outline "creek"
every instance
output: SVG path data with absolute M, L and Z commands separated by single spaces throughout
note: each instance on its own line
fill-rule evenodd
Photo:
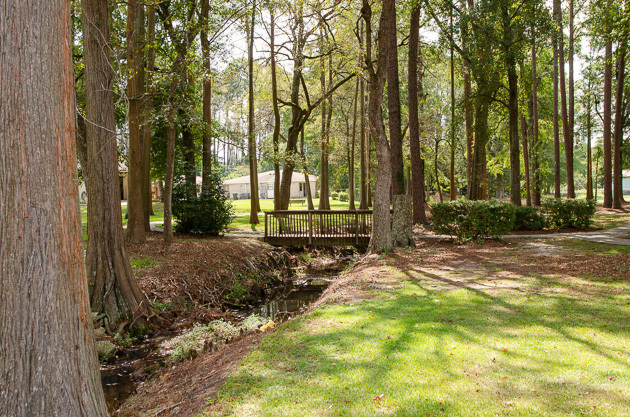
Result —
M 335 280 L 337 275 L 352 262 L 352 257 L 344 257 L 320 264 L 312 268 L 307 268 L 291 279 L 284 280 L 281 284 L 269 288 L 265 291 L 265 295 L 258 302 L 241 309 L 228 310 L 238 323 L 254 313 L 277 323 L 285 321 L 291 317 L 301 313 L 308 305 L 318 300 L 325 289 Z M 138 384 L 145 380 L 166 364 L 168 356 L 161 348 L 162 344 L 181 333 L 171 333 L 152 336 L 129 347 L 122 350 L 115 359 L 101 366 L 101 379 L 109 411 L 113 413 L 121 407 L 125 400 L 135 393 Z

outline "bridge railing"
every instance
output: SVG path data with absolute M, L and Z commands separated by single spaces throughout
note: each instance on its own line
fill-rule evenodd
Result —
M 280 211 L 265 212 L 265 241 L 273 245 L 296 246 L 306 245 L 323 246 L 353 246 L 364 247 L 368 245 L 372 229 L 372 210 L 284 210 Z

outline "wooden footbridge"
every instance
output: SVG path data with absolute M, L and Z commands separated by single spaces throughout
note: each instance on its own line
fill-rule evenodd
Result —
M 265 212 L 265 232 L 264 241 L 272 245 L 279 246 L 345 246 L 368 247 L 372 229 L 372 210 L 283 210 L 277 211 Z

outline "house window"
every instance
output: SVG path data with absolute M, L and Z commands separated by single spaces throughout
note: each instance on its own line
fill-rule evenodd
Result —
M 302 192 L 303 192 L 303 187 L 304 183 L 299 183 L 299 191 Z

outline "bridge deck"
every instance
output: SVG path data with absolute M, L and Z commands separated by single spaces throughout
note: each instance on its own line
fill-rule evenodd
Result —
M 265 212 L 265 242 L 279 246 L 345 246 L 368 247 L 372 228 L 372 210 L 357 210 L 353 211 L 345 210 L 284 210 L 280 211 Z

